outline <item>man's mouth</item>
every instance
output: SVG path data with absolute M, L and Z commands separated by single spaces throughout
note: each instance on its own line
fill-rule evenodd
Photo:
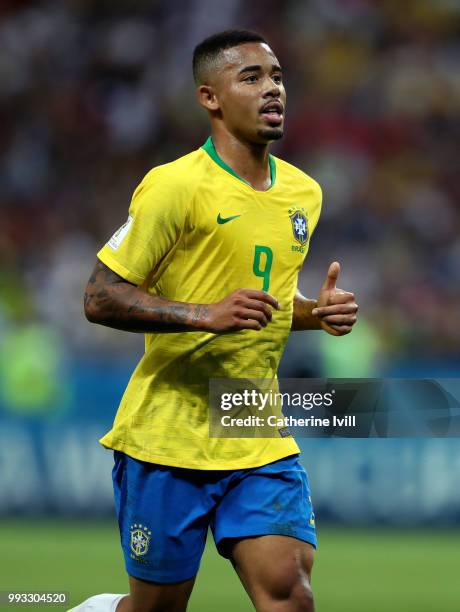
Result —
M 265 117 L 268 122 L 273 125 L 280 125 L 283 120 L 283 107 L 281 103 L 277 101 L 273 101 L 264 105 L 260 111 L 261 115 Z

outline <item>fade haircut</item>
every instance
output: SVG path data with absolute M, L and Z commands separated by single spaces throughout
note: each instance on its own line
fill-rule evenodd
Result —
M 255 32 L 246 30 L 228 30 L 213 35 L 207 38 L 195 47 L 193 55 L 193 74 L 196 85 L 205 84 L 209 77 L 211 69 L 215 66 L 217 58 L 223 50 L 231 48 L 247 43 L 257 42 L 268 44 L 266 40 L 259 34 Z

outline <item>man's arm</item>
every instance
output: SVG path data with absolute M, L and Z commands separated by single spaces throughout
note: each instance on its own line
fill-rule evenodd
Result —
M 340 272 L 340 266 L 339 262 L 333 262 L 330 266 L 324 283 L 320 290 L 318 300 L 307 299 L 297 290 L 293 304 L 293 316 L 291 330 L 304 330 L 323 329 L 332 335 L 339 336 L 349 334 L 357 320 L 358 305 L 356 304 L 354 294 L 337 288 L 336 282 Z
M 320 319 L 311 313 L 317 306 L 317 301 L 313 299 L 309 299 L 303 296 L 297 288 L 294 298 L 293 307 L 293 315 L 291 327 L 291 331 L 322 329 Z
M 245 329 L 260 330 L 270 322 L 272 317 L 272 308 L 279 309 L 278 303 L 274 297 L 262 291 L 240 289 L 232 293 L 216 304 L 194 304 L 174 301 L 150 294 L 122 278 L 100 261 L 98 261 L 88 282 L 84 298 L 84 308 L 87 319 L 92 322 L 127 331 L 144 333 L 157 332 L 205 331 L 215 333 L 223 333 Z

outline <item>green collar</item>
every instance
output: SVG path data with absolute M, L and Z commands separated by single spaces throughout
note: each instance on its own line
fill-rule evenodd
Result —
M 221 159 L 216 150 L 211 135 L 202 146 L 203 149 L 213 160 L 216 163 L 227 172 L 243 182 L 248 185 L 251 186 L 246 180 L 241 177 L 227 164 Z M 275 183 L 276 177 L 276 166 L 275 161 L 272 155 L 269 155 L 269 163 L 271 178 L 271 184 L 269 189 L 273 187 Z

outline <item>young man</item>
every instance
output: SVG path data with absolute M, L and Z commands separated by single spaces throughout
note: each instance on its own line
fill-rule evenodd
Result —
M 352 294 L 335 288 L 341 266 L 332 262 L 317 300 L 305 299 L 297 290 L 297 278 L 320 214 L 321 192 L 316 182 L 291 165 L 268 154 L 269 144 L 283 136 L 286 96 L 278 59 L 261 35 L 244 31 L 227 31 L 208 38 L 194 50 L 193 66 L 199 102 L 209 114 L 212 137 L 198 150 L 149 172 L 133 195 L 128 220 L 97 255 L 99 259 L 85 293 L 85 314 L 90 321 L 124 330 L 146 334 L 146 350 L 129 383 L 111 430 L 100 442 L 115 451 L 114 488 L 122 544 L 130 583 L 130 595 L 99 595 L 74 609 L 128 612 L 185 611 L 204 548 L 208 527 L 212 529 L 219 553 L 230 558 L 256 609 L 262 612 L 312 611 L 314 607 L 310 579 L 316 537 L 307 476 L 298 460 L 299 449 L 292 437 L 240 439 L 212 439 L 208 433 L 208 383 L 210 378 L 274 378 L 290 330 L 321 329 L 338 336 L 349 333 L 356 320 L 357 307 Z

